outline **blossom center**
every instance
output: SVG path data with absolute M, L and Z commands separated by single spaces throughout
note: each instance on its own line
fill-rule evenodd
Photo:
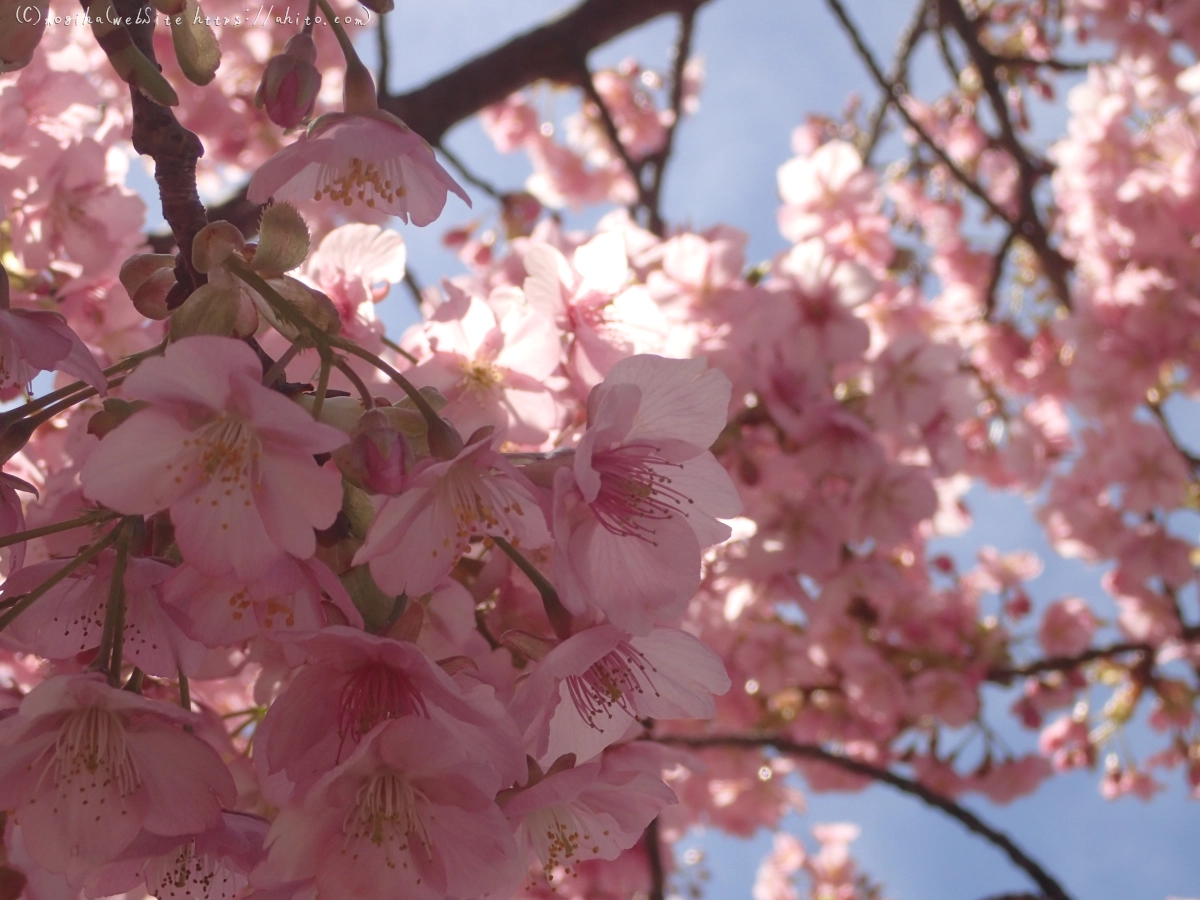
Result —
M 649 522 L 668 519 L 675 515 L 686 515 L 685 507 L 695 502 L 672 486 L 672 479 L 661 471 L 660 467 L 681 467 L 661 457 L 658 447 L 636 442 L 618 446 L 597 454 L 592 458 L 592 466 L 600 476 L 600 490 L 590 505 L 599 522 L 611 533 L 621 536 L 633 536 L 654 544 L 655 529 Z
M 236 415 L 222 413 L 219 417 L 196 430 L 191 438 L 184 441 L 184 447 L 194 450 L 197 455 L 195 460 L 202 472 L 201 478 L 206 484 L 215 481 L 226 488 L 226 494 L 231 495 L 233 490 L 250 491 L 257 485 L 259 478 L 259 466 L 261 455 L 261 443 L 252 427 Z M 182 467 L 185 471 L 191 466 L 186 464 Z M 177 476 L 176 482 L 182 481 L 182 476 Z
M 344 850 L 363 838 L 385 851 L 385 860 L 389 868 L 395 868 L 398 861 L 392 858 L 392 851 L 421 852 L 426 859 L 432 859 L 432 843 L 417 806 L 419 795 L 401 774 L 391 771 L 383 771 L 373 775 L 360 786 L 356 794 L 355 802 L 343 821 Z M 400 859 L 401 867 L 408 868 L 408 862 Z
M 341 692 L 338 734 L 343 744 L 349 739 L 355 745 L 377 725 L 383 721 L 409 715 L 419 715 L 428 718 L 428 711 L 422 696 L 408 676 L 403 672 L 383 664 L 369 664 L 356 670 L 347 681 Z
M 54 747 L 53 764 L 47 772 L 64 794 L 71 785 L 79 784 L 79 791 L 86 792 L 91 788 L 115 788 L 121 798 L 130 795 L 141 782 L 128 747 L 124 725 L 116 714 L 99 707 L 88 707 L 71 714 L 61 728 Z
M 189 841 L 180 847 L 174 856 L 166 857 L 147 871 L 146 881 L 152 895 L 162 900 L 193 900 L 197 898 L 215 898 L 219 900 L 229 900 L 246 884 L 245 878 L 232 872 L 218 859 L 206 854 L 196 854 L 195 841 Z
M 455 560 L 470 549 L 470 538 L 474 535 L 496 534 L 515 543 L 515 538 L 507 519 L 510 514 L 523 515 L 523 511 L 518 501 L 506 497 L 499 491 L 492 489 L 480 472 L 469 464 L 451 466 L 439 488 L 440 498 L 448 508 L 453 524 L 453 536 L 447 535 L 443 540 L 442 550 L 433 549 L 432 554 L 436 558 L 444 550 Z
M 581 675 L 568 676 L 565 680 L 569 696 L 580 716 L 590 729 L 602 730 L 595 722 L 603 716 L 610 721 L 616 708 L 631 718 L 636 718 L 635 697 L 648 691 L 658 696 L 651 677 L 657 670 L 642 653 L 625 641 L 621 641 L 617 646 L 602 657 Z
M 567 807 L 558 806 L 536 811 L 529 817 L 528 828 L 537 852 L 548 878 L 553 879 L 555 870 L 561 867 L 566 875 L 573 875 L 572 863 L 576 860 L 583 842 L 592 840 L 590 836 Z
M 464 374 L 464 387 L 477 393 L 490 393 L 495 385 L 500 384 L 503 379 L 501 373 L 494 365 L 486 361 L 469 361 L 463 363 L 462 367 Z
M 398 163 L 395 159 L 366 163 L 358 157 L 352 157 L 346 166 L 323 165 L 319 173 L 314 200 L 319 201 L 325 196 L 348 207 L 356 199 L 370 207 L 374 207 L 378 198 L 388 204 L 406 195 L 406 189 L 403 184 L 403 176 Z

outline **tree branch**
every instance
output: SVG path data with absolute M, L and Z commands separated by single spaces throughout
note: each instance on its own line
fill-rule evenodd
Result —
M 590 52 L 625 32 L 668 13 L 693 13 L 710 0 L 585 0 L 562 16 L 519 36 L 411 92 L 382 100 L 381 107 L 398 116 L 431 143 L 438 143 L 449 128 L 539 79 L 582 86 L 584 64 Z
M 898 90 L 906 90 L 908 63 L 920 40 L 927 30 L 927 16 L 930 0 L 919 0 L 912 18 L 899 39 L 893 63 L 886 77 L 889 87 L 871 115 L 867 135 L 867 141 L 861 152 L 864 167 L 870 166 L 872 156 L 883 133 L 883 125 L 888 110 L 896 101 Z
M 173 242 L 180 248 L 175 269 L 176 289 L 179 304 L 207 279 L 193 267 L 191 256 L 193 238 L 208 222 L 206 211 L 198 196 L 196 185 L 196 165 L 205 150 L 198 136 L 181 125 L 170 108 L 158 105 L 131 86 L 130 90 L 133 110 L 132 143 L 136 152 L 153 158 L 163 215 L 173 233 Z M 119 15 L 132 23 L 126 26 L 136 47 L 152 62 L 156 62 L 153 46 L 153 34 L 156 16 L 148 13 L 149 7 L 140 0 L 113 0 Z M 140 21 L 146 24 L 131 24 Z
M 649 198 L 648 193 L 640 177 L 640 168 L 630 155 L 620 138 L 616 123 L 594 84 L 594 77 L 585 64 L 580 81 L 580 86 L 588 100 L 597 110 L 601 125 L 606 137 L 621 160 L 630 178 L 634 184 L 638 199 L 636 203 L 644 208 L 649 208 Z
M 999 849 L 1039 887 L 1049 900 L 1071 900 L 1061 885 L 1007 836 L 988 825 L 967 809 L 912 780 L 885 769 L 826 750 L 818 745 L 802 744 L 771 734 L 734 734 L 703 736 L 653 736 L 657 742 L 698 749 L 717 748 L 774 749 L 782 754 L 825 762 L 851 772 L 891 786 L 954 818 L 969 831 L 981 837 Z
M 667 129 L 663 147 L 644 162 L 653 165 L 652 177 L 647 192 L 648 229 L 659 237 L 663 237 L 665 226 L 660 211 L 662 190 L 666 168 L 672 151 L 676 132 L 682 116 L 685 68 L 691 53 L 691 44 L 694 31 L 695 10 L 682 12 L 680 19 L 680 30 L 674 52 L 670 100 L 673 117 Z
M 978 32 L 978 23 L 969 18 L 959 0 L 940 0 L 939 14 L 958 34 L 978 72 L 999 128 L 999 143 L 1013 159 L 1018 171 L 1018 217 L 1014 226 L 1020 235 L 1032 248 L 1059 302 L 1069 310 L 1071 306 L 1070 290 L 1067 281 L 1070 263 L 1050 245 L 1049 236 L 1038 214 L 1034 191 L 1040 175 L 1028 152 L 1018 139 L 996 70 L 999 60 L 983 45 Z
M 662 859 L 662 850 L 658 819 L 654 818 L 647 827 L 644 834 L 647 854 L 649 871 L 651 878 L 651 886 L 648 900 L 665 900 L 665 872 Z
M 895 107 L 910 128 L 916 133 L 922 144 L 928 148 L 966 190 L 982 202 L 994 216 L 1007 223 L 1012 224 L 1005 210 L 990 197 L 981 185 L 964 172 L 961 168 L 933 139 L 905 106 L 903 99 L 905 92 L 900 85 L 889 82 L 856 26 L 839 0 L 825 0 L 827 4 L 849 37 L 856 51 L 881 89 L 892 96 Z

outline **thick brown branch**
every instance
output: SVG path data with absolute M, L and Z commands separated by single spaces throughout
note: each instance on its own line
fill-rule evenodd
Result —
M 192 266 L 191 251 L 193 238 L 208 222 L 206 211 L 198 196 L 196 185 L 196 166 L 205 149 L 197 136 L 179 123 L 171 109 L 155 103 L 131 87 L 133 112 L 132 145 L 137 152 L 151 157 L 155 164 L 154 176 L 158 186 L 163 215 L 173 233 L 174 243 L 180 248 L 175 273 L 180 302 L 207 279 Z M 155 18 L 140 0 L 114 0 L 119 15 L 147 24 L 131 24 L 127 26 L 135 45 L 150 61 L 156 61 L 152 42 Z
M 1015 865 L 1027 874 L 1050 900 L 1070 900 L 1069 896 L 1057 882 L 1006 835 L 988 825 L 972 812 L 916 782 L 885 769 L 829 751 L 818 745 L 802 744 L 772 734 L 735 734 L 700 736 L 654 736 L 655 741 L 698 749 L 717 748 L 773 749 L 789 756 L 818 760 L 888 785 L 917 798 L 960 822 L 967 830 L 983 838 L 1004 852 Z
M 662 859 L 662 848 L 658 822 L 657 818 L 650 822 L 645 831 L 644 838 L 646 844 L 649 872 L 651 879 L 651 886 L 649 894 L 649 900 L 664 900 L 666 895 L 665 884 L 665 871 Z
M 663 15 L 693 13 L 710 0 L 585 0 L 562 16 L 519 36 L 411 92 L 382 100 L 383 108 L 401 118 L 428 141 L 437 143 L 451 127 L 539 79 L 581 85 L 585 63 L 590 52 L 623 33 Z

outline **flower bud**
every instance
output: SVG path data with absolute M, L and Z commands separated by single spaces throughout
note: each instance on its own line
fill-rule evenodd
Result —
M 220 220 L 215 222 L 210 222 L 194 236 L 192 251 L 192 262 L 198 272 L 207 273 L 221 265 L 233 253 L 243 254 L 245 250 L 245 239 L 240 230 L 227 221 Z
M 309 254 L 310 238 L 306 223 L 294 206 L 289 203 L 276 203 L 266 208 L 262 215 L 259 230 L 259 240 L 252 263 L 255 270 L 268 277 L 282 274 L 300 266 Z
M 192 83 L 203 86 L 211 82 L 215 76 L 221 57 L 221 50 L 214 33 L 194 0 L 187 0 L 182 14 L 171 19 L 171 31 L 177 61 L 183 73 Z
M 542 210 L 542 204 L 531 194 L 525 191 L 506 193 L 502 198 L 502 218 L 505 228 L 506 236 L 510 239 L 530 236 Z
M 270 121 L 284 128 L 292 128 L 311 115 L 321 83 L 321 76 L 314 64 L 316 56 L 315 45 L 310 35 L 299 33 L 288 41 L 283 54 L 273 57 L 267 64 L 255 98 L 256 107 L 265 108 Z
M 143 315 L 152 320 L 166 319 L 172 313 L 167 298 L 176 282 L 174 272 L 175 258 L 167 254 L 138 254 L 131 257 L 122 264 L 119 276 L 121 282 L 131 299 L 135 308 Z
M 408 472 L 413 458 L 413 451 L 406 438 L 392 426 L 386 414 L 377 408 L 365 412 L 359 421 L 355 436 L 350 444 L 347 463 L 351 475 L 359 481 L 366 490 L 375 493 L 392 495 L 400 493 L 406 485 Z
M 45 29 L 50 0 L 38 0 L 34 2 L 23 0 L 0 0 L 0 20 L 5 24 L 0 30 L 0 73 L 14 71 L 23 67 L 29 63 Z
M 428 444 L 431 455 L 439 459 L 446 460 L 453 459 L 464 449 L 464 441 L 460 434 L 448 420 L 439 417 L 435 420 L 427 422 L 428 428 Z

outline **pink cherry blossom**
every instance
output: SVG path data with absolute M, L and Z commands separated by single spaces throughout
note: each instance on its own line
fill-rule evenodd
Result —
M 108 435 L 89 456 L 81 472 L 85 495 L 121 512 L 146 515 L 168 507 L 184 559 L 206 574 L 217 576 L 233 571 L 245 579 L 261 575 L 286 553 L 305 559 L 315 551 L 314 529 L 330 526 L 341 504 L 340 480 L 334 471 L 318 467 L 311 456 L 345 444 L 345 433 L 313 420 L 299 406 L 261 384 L 261 365 L 247 345 L 231 339 L 201 336 L 172 343 L 163 357 L 146 360 L 123 384 L 123 395 L 150 403 Z M 303 493 L 292 489 L 297 480 L 306 484 Z
M 451 460 L 428 459 L 413 470 L 406 491 L 384 501 L 361 549 L 355 554 L 354 564 L 369 563 L 371 573 L 383 591 L 418 596 L 432 590 L 469 548 L 471 536 L 499 535 L 515 546 L 534 548 L 546 545 L 550 538 L 543 515 L 527 481 L 491 447 L 491 435 L 476 440 Z
M 217 826 L 195 834 L 164 836 L 143 831 L 118 857 L 87 880 L 86 895 L 100 897 L 129 892 L 144 884 L 147 893 L 161 900 L 187 900 L 198 895 L 218 900 L 234 900 L 248 885 L 250 872 L 263 856 L 263 845 L 269 822 L 256 816 L 224 811 Z
M 78 885 L 94 868 L 115 859 L 142 831 L 165 836 L 186 835 L 217 826 L 222 806 L 232 806 L 236 798 L 233 780 L 217 754 L 199 738 L 183 730 L 194 718 L 178 708 L 109 687 L 99 675 L 59 676 L 43 682 L 25 697 L 18 712 L 0 722 L 0 806 L 16 811 L 27 849 L 39 864 Z
M 525 306 L 515 306 L 500 316 L 479 296 L 460 296 L 443 306 L 423 334 L 432 354 L 407 374 L 415 385 L 434 387 L 449 401 L 441 414 L 455 423 L 464 435 L 489 425 L 514 443 L 538 446 L 546 441 L 562 419 L 560 407 L 547 383 L 559 365 L 561 351 L 558 333 L 549 320 Z
M 283 555 L 262 576 L 247 580 L 232 572 L 209 578 L 192 565 L 184 564 L 173 571 L 162 587 L 163 602 L 188 637 L 211 648 L 231 646 L 260 635 L 277 640 L 289 634 L 319 630 L 331 620 L 325 609 L 326 603 L 348 622 L 361 627 L 362 618 L 343 586 L 328 568 L 317 559 L 299 560 Z
M 1048 656 L 1073 656 L 1086 650 L 1099 623 L 1085 602 L 1079 598 L 1067 598 L 1053 603 L 1046 609 L 1038 630 L 1038 641 Z
M 347 207 L 358 205 L 390 214 L 419 226 L 428 225 L 441 214 L 450 190 L 470 206 L 470 199 L 460 185 L 440 166 L 428 144 L 397 118 L 378 110 L 368 114 L 328 114 L 315 121 L 298 141 L 280 151 L 257 170 L 246 192 L 251 202 L 263 203 L 272 197 L 277 200 L 329 200 Z
M 636 720 L 648 716 L 658 719 L 709 718 L 716 712 L 712 696 L 725 693 L 731 685 L 719 657 L 694 637 L 677 629 L 658 628 L 643 636 L 634 636 L 611 625 L 600 625 L 577 633 L 550 651 L 535 667 L 510 704 L 509 711 L 523 732 L 527 750 L 537 761 L 547 765 L 568 752 L 581 762 L 589 760 L 610 744 L 621 739 Z
M 728 379 L 701 360 L 672 360 L 643 354 L 620 361 L 588 398 L 588 427 L 577 448 L 572 467 L 555 475 L 554 573 L 565 606 L 577 614 L 590 607 L 601 610 L 612 623 L 640 634 L 677 615 L 699 586 L 699 550 L 726 539 L 730 529 L 717 519 L 735 517 L 742 507 L 730 480 L 707 449 L 721 431 L 730 390 Z
M 0 537 L 6 537 L 25 530 L 25 518 L 23 504 L 17 491 L 31 493 L 36 496 L 38 492 L 36 487 L 23 479 L 7 472 L 0 472 Z M 25 541 L 16 544 L 10 552 L 9 563 L 9 571 L 15 571 L 23 565 L 26 549 Z
M 509 825 L 492 799 L 498 786 L 491 769 L 475 761 L 466 747 L 440 725 L 417 715 L 382 723 L 343 763 L 320 779 L 300 802 L 283 807 L 273 823 L 267 839 L 268 858 L 253 872 L 252 882 L 265 890 L 311 880 L 320 896 L 329 900 L 387 900 L 399 896 L 420 900 L 442 900 L 447 897 L 511 896 L 524 872 Z
M 265 772 L 284 772 L 302 793 L 318 779 L 348 757 L 378 724 L 408 716 L 416 716 L 436 722 L 479 762 L 495 770 L 499 783 L 507 785 L 523 775 L 524 761 L 518 734 L 488 687 L 481 685 L 465 691 L 413 644 L 374 636 L 342 626 L 331 626 L 315 635 L 296 639 L 295 644 L 305 662 L 260 725 L 256 739 Z
M 106 392 L 107 381 L 91 353 L 62 317 L 52 312 L 1 308 L 0 313 L 0 393 L 11 394 L 10 388 L 28 389 L 38 371 L 63 371 L 86 382 L 102 394 Z
M 635 743 L 613 748 L 589 762 L 561 769 L 554 767 L 542 778 L 539 770 L 523 788 L 503 801 L 502 810 L 513 826 L 518 845 L 526 855 L 539 860 L 548 878 L 560 871 L 570 877 L 579 863 L 591 859 L 614 859 L 637 842 L 646 826 L 663 808 L 676 803 L 675 793 L 660 780 L 661 756 L 649 743 Z
M 111 549 L 55 586 L 11 624 L 2 637 L 9 647 L 29 649 L 49 659 L 65 659 L 99 648 L 109 602 L 116 555 Z M 150 675 L 172 677 L 198 659 L 202 652 L 179 628 L 164 609 L 159 586 L 173 571 L 167 564 L 151 559 L 132 557 L 124 562 L 124 657 Z M 7 578 L 0 598 L 7 599 L 31 591 L 65 566 L 66 560 L 53 560 L 26 567 Z
M 522 287 L 530 304 L 541 315 L 551 320 L 571 338 L 568 348 L 568 366 L 573 376 L 586 391 L 601 381 L 616 362 L 632 354 L 661 352 L 665 347 L 668 330 L 666 319 L 645 290 L 627 285 L 630 273 L 623 238 L 616 232 L 597 236 L 574 251 L 570 265 L 561 253 L 547 244 L 532 245 L 522 262 L 528 273 Z

